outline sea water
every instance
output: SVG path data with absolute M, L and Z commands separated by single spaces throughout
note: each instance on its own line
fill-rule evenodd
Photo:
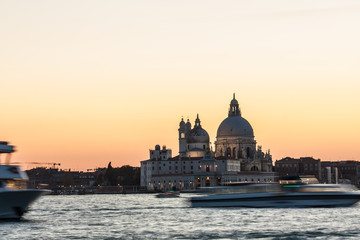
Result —
M 352 207 L 342 208 L 295 208 L 277 209 L 267 208 L 263 209 L 241 208 L 191 208 L 188 200 L 191 194 L 183 194 L 178 198 L 157 198 L 151 194 L 133 194 L 119 195 L 90 195 L 44 196 L 32 205 L 29 212 L 19 221 L 0 221 L 0 239 L 360 239 L 360 206 L 356 205 Z

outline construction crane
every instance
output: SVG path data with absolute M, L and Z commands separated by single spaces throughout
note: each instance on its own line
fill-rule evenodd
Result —
M 25 162 L 26 164 L 30 164 L 45 165 L 52 165 L 52 168 L 56 168 L 54 167 L 59 166 L 61 165 L 61 163 L 49 162 Z

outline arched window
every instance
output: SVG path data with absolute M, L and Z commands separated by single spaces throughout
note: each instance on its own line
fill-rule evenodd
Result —
M 206 187 L 210 187 L 211 186 L 210 182 L 210 178 L 208 176 L 205 180 L 205 185 Z
M 258 167 L 257 166 L 253 166 L 252 168 L 251 166 L 251 171 L 259 171 Z
M 233 158 L 237 159 L 235 158 L 237 158 L 236 149 L 237 148 L 233 148 Z
M 251 148 L 247 147 L 246 152 L 246 158 L 250 158 L 250 149 Z
M 223 156 L 223 151 L 224 150 L 220 149 L 220 155 Z

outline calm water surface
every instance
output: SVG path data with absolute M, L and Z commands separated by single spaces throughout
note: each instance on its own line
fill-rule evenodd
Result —
M 68 196 L 45 196 L 31 206 L 31 211 L 26 214 L 23 220 L 16 222 L 0 222 L 0 239 L 360 239 L 360 205 L 348 208 L 284 209 L 252 209 L 238 208 L 214 209 L 190 208 L 187 199 L 190 195 L 182 194 L 182 198 L 159 199 L 150 194 L 141 195 L 90 195 Z

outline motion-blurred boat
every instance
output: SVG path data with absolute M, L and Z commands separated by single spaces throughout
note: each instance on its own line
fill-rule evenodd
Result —
M 26 183 L 28 179 L 27 174 L 18 166 L 9 164 L 10 160 L 10 154 L 14 151 L 14 147 L 10 145 L 6 142 L 0 142 L 0 154 L 8 154 L 4 165 L 0 163 L 0 219 L 20 219 L 23 215 L 28 209 L 30 204 L 34 202 L 38 198 L 42 195 L 50 192 L 49 190 L 39 189 L 26 189 Z
M 180 192 L 176 191 L 170 191 L 163 193 L 159 193 L 155 196 L 158 198 L 171 198 L 178 197 L 180 196 Z
M 352 206 L 360 200 L 360 191 L 354 191 L 355 187 L 351 185 L 329 184 L 306 184 L 296 181 L 287 181 L 289 180 L 274 184 L 256 184 L 240 186 L 229 186 L 215 187 L 211 189 L 206 189 L 211 192 L 211 193 L 204 196 L 194 197 L 190 199 L 192 207 L 242 207 L 259 208 L 272 207 L 276 208 L 295 207 L 345 207 Z

